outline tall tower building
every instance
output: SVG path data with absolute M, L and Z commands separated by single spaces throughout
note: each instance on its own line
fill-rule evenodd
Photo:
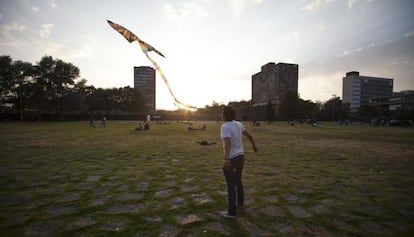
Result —
M 151 67 L 145 66 L 142 66 L 138 67 L 134 67 L 134 88 L 138 90 L 142 95 L 144 99 L 145 105 L 144 104 L 145 111 L 146 113 L 150 113 L 151 114 L 155 113 L 156 106 L 155 101 L 156 97 L 156 93 L 155 84 L 156 74 L 155 70 Z
M 373 77 L 364 76 L 360 76 L 359 73 L 359 72 L 353 71 L 346 73 L 346 77 L 343 77 L 343 85 L 342 92 L 343 104 L 348 103 L 350 106 L 350 112 L 357 112 L 359 108 L 363 105 L 369 104 L 370 100 L 375 97 L 381 97 L 392 96 L 393 92 L 393 79 Z
M 276 64 L 272 62 L 269 63 L 261 67 L 261 72 L 256 73 L 252 77 L 252 100 L 253 106 L 262 106 L 266 105 L 270 101 L 277 108 L 279 107 L 281 99 L 285 92 L 291 91 L 297 93 L 298 89 L 298 64 L 294 64 L 280 63 Z

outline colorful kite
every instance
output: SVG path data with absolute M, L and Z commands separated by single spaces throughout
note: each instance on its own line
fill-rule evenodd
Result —
M 176 105 L 181 106 L 190 109 L 196 109 L 196 107 L 180 102 L 175 96 L 170 86 L 166 77 L 159 66 L 158 65 L 148 54 L 148 52 L 153 51 L 159 55 L 165 58 L 165 56 L 159 51 L 147 43 L 138 38 L 137 36 L 130 31 L 124 27 L 120 25 L 107 20 L 107 21 L 111 27 L 124 36 L 126 40 L 128 40 L 131 44 L 131 42 L 136 41 L 138 42 L 143 52 L 146 56 L 151 62 L 156 70 L 160 74 L 168 89 L 170 93 L 170 94 L 174 100 Z

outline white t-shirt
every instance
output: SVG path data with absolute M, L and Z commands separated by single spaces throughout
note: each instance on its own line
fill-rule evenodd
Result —
M 242 140 L 242 133 L 245 129 L 244 125 L 237 121 L 232 120 L 234 121 L 229 121 L 225 123 L 221 126 L 221 138 L 223 141 L 223 149 L 224 147 L 224 138 L 228 137 L 229 139 L 230 137 L 231 146 L 230 150 L 229 159 L 233 158 L 240 155 L 244 154 L 244 152 Z

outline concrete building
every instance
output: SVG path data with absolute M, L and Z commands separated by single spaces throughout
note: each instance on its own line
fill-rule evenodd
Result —
M 277 109 L 280 105 L 280 101 L 284 93 L 288 91 L 292 91 L 297 93 L 298 89 L 298 65 L 296 64 L 279 63 L 277 64 L 271 62 L 261 67 L 261 71 L 253 75 L 252 76 L 252 102 L 253 106 L 264 106 L 270 101 Z
M 375 97 L 383 97 L 392 96 L 393 90 L 393 79 L 364 76 L 360 76 L 359 73 L 360 72 L 353 71 L 346 73 L 346 77 L 343 77 L 343 83 L 342 92 L 343 104 L 349 103 L 350 107 L 350 112 L 357 112 L 359 108 L 363 105 L 368 105 L 371 99 Z
M 387 110 L 391 111 L 395 111 L 399 109 L 404 110 L 414 110 L 414 90 L 404 90 L 406 91 L 394 92 L 391 96 L 379 97 L 375 97 L 370 100 L 370 105 L 377 107 L 389 109 Z
M 155 81 L 156 77 L 156 72 L 153 68 L 146 66 L 143 66 L 139 67 L 134 67 L 134 88 L 138 90 L 142 95 L 144 99 L 145 103 L 144 107 L 146 113 L 150 113 L 151 114 L 155 113 L 156 107 L 156 100 L 155 102 L 156 96 L 156 85 Z

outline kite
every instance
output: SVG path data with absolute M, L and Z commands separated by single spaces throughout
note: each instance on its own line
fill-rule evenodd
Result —
M 161 76 L 168 89 L 171 96 L 173 98 L 176 105 L 180 106 L 180 105 L 186 108 L 191 109 L 197 109 L 196 107 L 188 104 L 183 103 L 176 98 L 173 92 L 165 75 L 155 60 L 154 60 L 149 56 L 148 52 L 153 51 L 159 55 L 165 58 L 165 57 L 161 52 L 139 38 L 133 33 L 124 27 L 111 21 L 107 20 L 108 24 L 114 29 L 122 35 L 123 35 L 126 40 L 131 43 L 136 40 L 139 44 L 141 49 L 146 56 L 151 62 L 156 70 Z

